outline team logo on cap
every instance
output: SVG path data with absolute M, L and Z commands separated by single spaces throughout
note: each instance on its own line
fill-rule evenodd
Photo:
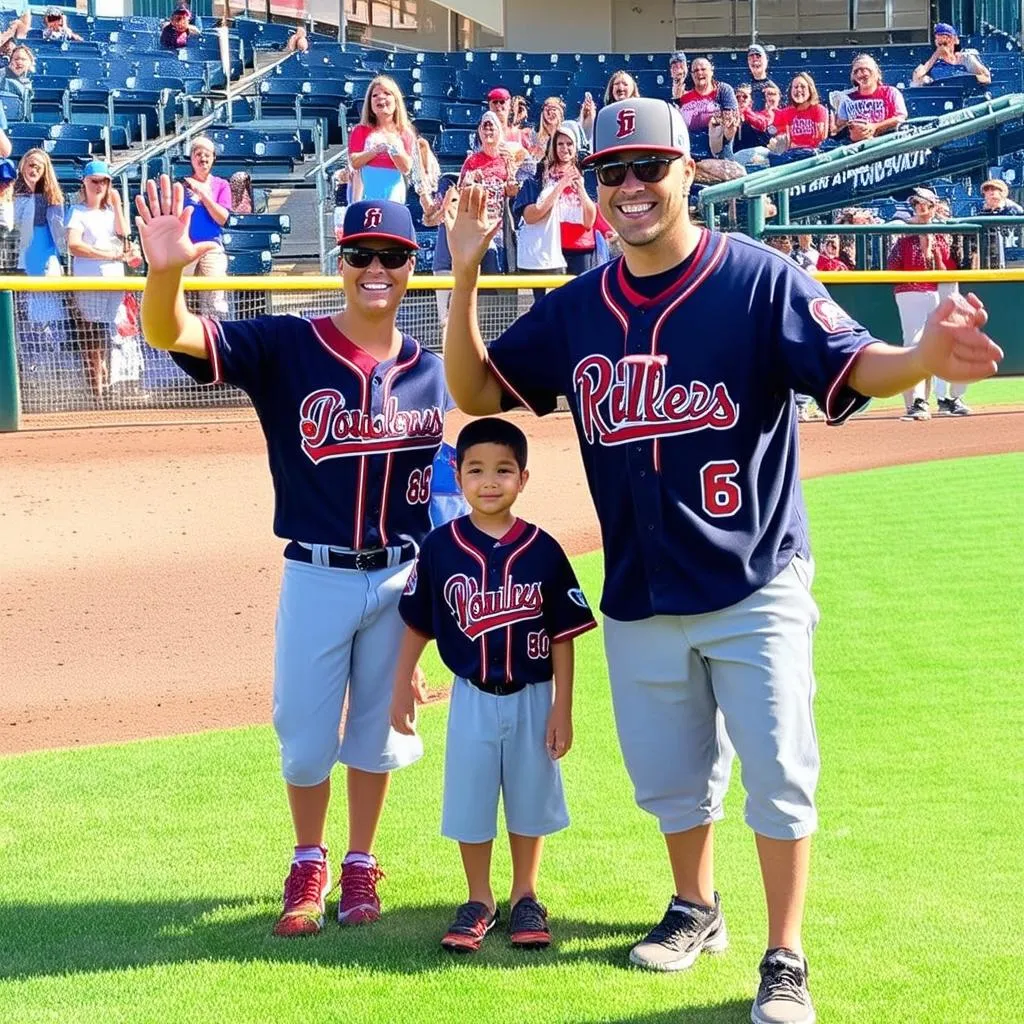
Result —
M 617 129 L 616 138 L 622 138 L 633 134 L 636 129 L 636 112 L 635 108 L 621 108 L 617 114 Z
M 382 209 L 379 207 L 369 207 L 365 212 L 363 229 L 374 229 L 380 227 L 382 219 Z

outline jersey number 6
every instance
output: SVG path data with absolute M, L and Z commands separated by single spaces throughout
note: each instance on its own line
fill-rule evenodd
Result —
M 422 469 L 414 469 L 410 474 L 407 485 L 406 496 L 407 503 L 411 505 L 429 503 L 431 493 L 432 465 Z
M 710 462 L 704 465 L 700 471 L 702 504 L 705 511 L 710 517 L 719 518 L 734 516 L 742 507 L 742 493 L 735 479 L 739 472 L 739 464 L 733 460 Z

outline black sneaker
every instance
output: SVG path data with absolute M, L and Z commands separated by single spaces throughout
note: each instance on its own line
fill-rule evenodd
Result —
M 677 971 L 690 968 L 702 952 L 715 953 L 723 952 L 727 947 L 728 941 L 724 918 L 721 913 L 719 897 L 716 891 L 712 908 L 673 897 L 661 922 L 639 943 L 632 948 L 629 959 L 634 964 L 647 969 L 661 971 Z
M 455 918 L 441 941 L 442 947 L 449 951 L 462 953 L 479 951 L 486 934 L 496 925 L 499 916 L 497 909 L 492 912 L 483 902 L 470 901 L 458 907 Z
M 938 413 L 941 415 L 952 415 L 953 411 L 954 399 L 950 398 L 938 398 L 937 401 Z
M 815 1024 L 816 1016 L 808 989 L 808 968 L 806 959 L 786 948 L 775 948 L 767 951 L 759 967 L 761 981 L 751 1012 L 751 1024 Z
M 529 895 L 518 900 L 510 912 L 509 925 L 511 943 L 514 947 L 529 949 L 541 949 L 550 946 L 552 939 L 550 929 L 547 922 L 547 909 Z
M 950 415 L 957 416 L 966 416 L 971 414 L 971 410 L 966 404 L 961 397 L 956 397 L 950 401 L 950 405 L 948 411 Z

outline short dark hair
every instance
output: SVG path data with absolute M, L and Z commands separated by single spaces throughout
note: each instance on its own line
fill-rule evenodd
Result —
M 469 422 L 459 433 L 456 444 L 456 465 L 460 471 L 468 449 L 476 445 L 490 443 L 504 446 L 510 449 L 520 470 L 524 470 L 527 464 L 528 446 L 526 435 L 516 425 L 507 420 L 496 417 L 484 417 Z

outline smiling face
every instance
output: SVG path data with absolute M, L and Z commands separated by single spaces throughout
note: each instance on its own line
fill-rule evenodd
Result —
M 781 101 L 781 93 L 777 86 L 769 86 L 764 89 L 765 105 L 767 110 L 778 109 Z
M 811 91 L 805 78 L 797 76 L 792 82 L 790 88 L 790 99 L 796 105 L 810 102 L 811 98 Z
M 486 516 L 499 516 L 509 511 L 528 480 L 529 472 L 525 469 L 520 470 L 512 449 L 505 445 L 490 442 L 472 445 L 465 451 L 460 469 L 457 474 L 457 481 L 467 501 L 473 510 Z
M 760 79 L 765 77 L 767 66 L 767 60 L 761 53 L 748 53 L 747 58 L 748 67 L 754 78 Z
M 493 119 L 487 118 L 480 123 L 478 130 L 478 135 L 482 145 L 488 152 L 497 147 L 500 140 L 499 128 L 494 124 Z
M 911 205 L 914 212 L 914 220 L 920 223 L 930 223 L 935 216 L 936 210 L 935 204 L 928 200 L 916 197 L 911 199 Z
M 367 267 L 361 268 L 354 267 L 343 258 L 341 264 L 341 270 L 347 305 L 368 319 L 378 319 L 394 316 L 405 293 L 409 278 L 415 266 L 414 255 L 398 269 L 391 270 L 383 267 L 379 259 L 374 259 Z M 400 247 L 398 243 L 382 239 L 365 239 L 352 244 L 361 249 L 374 250 L 393 250 Z
M 711 89 L 713 74 L 713 68 L 711 64 L 708 60 L 702 58 L 695 60 L 691 66 L 691 73 L 694 83 L 696 89 L 701 92 L 706 92 Z
M 570 164 L 574 162 L 576 157 L 576 146 L 574 140 L 565 134 L 560 133 L 555 136 L 555 153 L 558 164 Z
M 876 63 L 870 58 L 862 57 L 855 60 L 851 69 L 851 80 L 859 89 L 863 93 L 873 93 L 880 83 L 880 76 Z
M 743 110 L 750 106 L 752 101 L 752 96 L 750 90 L 741 87 L 735 90 L 738 106 L 740 110 Z
M 551 132 L 563 120 L 563 113 L 561 105 L 553 101 L 548 100 L 544 103 L 541 116 L 542 124 Z
M 1004 194 L 1001 189 L 994 186 L 990 186 L 982 189 L 985 209 L 997 209 L 1002 206 L 1004 199 Z
M 602 213 L 624 244 L 635 246 L 646 246 L 656 242 L 668 233 L 679 229 L 686 216 L 686 195 L 693 180 L 695 165 L 691 158 L 673 160 L 665 177 L 661 181 L 652 183 L 641 182 L 630 167 L 622 184 L 617 186 L 598 185 L 599 204 Z M 642 150 L 631 150 L 616 154 L 612 160 L 628 162 L 647 156 L 656 155 Z

